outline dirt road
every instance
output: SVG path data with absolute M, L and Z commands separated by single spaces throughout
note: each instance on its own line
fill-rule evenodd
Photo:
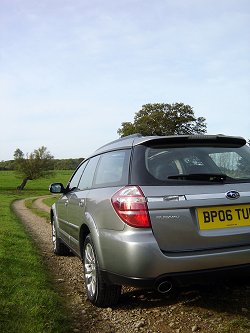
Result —
M 22 222 L 41 252 L 45 264 L 52 276 L 57 290 L 63 297 L 70 314 L 74 319 L 72 332 L 94 333 L 99 332 L 130 333 L 134 332 L 157 333 L 177 333 L 200 332 L 208 333 L 231 332 L 235 333 L 242 332 L 250 332 L 250 284 L 242 280 L 239 285 L 233 281 L 204 288 L 191 288 L 180 291 L 173 295 L 161 296 L 150 290 L 139 290 L 131 288 L 124 288 L 119 304 L 113 308 L 102 309 L 92 306 L 86 298 L 83 282 L 83 275 L 82 264 L 79 258 L 73 256 L 61 257 L 54 255 L 52 249 L 50 224 L 44 219 L 39 217 L 26 208 L 23 200 L 13 203 L 13 209 Z M 38 198 L 34 203 L 34 207 L 48 211 L 48 207 L 42 202 L 42 198 Z

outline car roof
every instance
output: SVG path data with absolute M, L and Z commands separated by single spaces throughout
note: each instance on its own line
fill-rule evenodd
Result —
M 152 145 L 157 144 L 174 144 L 197 145 L 225 144 L 229 144 L 238 146 L 242 146 L 246 144 L 246 140 L 242 137 L 236 136 L 227 136 L 222 134 L 214 135 L 183 135 L 161 136 L 142 136 L 141 134 L 137 133 L 132 135 L 126 136 L 116 140 L 108 143 L 101 147 L 96 150 L 92 155 L 96 155 L 101 153 L 118 149 L 122 149 L 129 148 L 142 144 L 148 144 Z

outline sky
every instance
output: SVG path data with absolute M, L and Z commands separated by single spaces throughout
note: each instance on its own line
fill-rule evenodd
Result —
M 13 159 L 14 151 L 18 148 L 26 154 L 42 146 L 46 147 L 55 158 L 73 158 L 86 157 L 99 147 L 118 138 L 117 130 L 125 120 L 133 122 L 135 113 L 146 103 L 175 103 L 180 102 L 191 106 L 196 117 L 206 117 L 208 134 L 222 134 L 242 136 L 250 140 L 250 0 L 82 0 L 0 0 L 0 161 Z

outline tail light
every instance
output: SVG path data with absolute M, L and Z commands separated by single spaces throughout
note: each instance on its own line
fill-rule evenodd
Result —
M 116 212 L 123 221 L 127 224 L 133 227 L 142 228 L 150 228 L 151 226 L 146 199 L 140 188 L 136 186 L 128 186 L 121 189 L 112 196 L 111 200 L 112 204 Z

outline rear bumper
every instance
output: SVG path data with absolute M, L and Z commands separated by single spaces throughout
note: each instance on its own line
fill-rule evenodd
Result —
M 159 281 L 169 279 L 174 280 L 176 284 L 183 285 L 188 284 L 196 279 L 202 281 L 218 279 L 220 277 L 224 278 L 230 275 L 240 275 L 250 270 L 250 245 L 246 245 L 233 248 L 214 249 L 184 253 L 163 253 L 160 249 L 151 231 L 150 230 L 121 232 L 102 230 L 95 239 L 97 253 L 100 269 L 107 282 L 122 285 L 129 285 L 143 287 L 153 287 Z
M 125 285 L 141 288 L 152 288 L 156 289 L 159 284 L 164 281 L 169 281 L 174 286 L 179 287 L 183 287 L 198 284 L 202 285 L 217 282 L 224 282 L 227 280 L 235 278 L 244 278 L 248 276 L 250 277 L 250 264 L 244 264 L 246 265 L 241 265 L 219 268 L 186 272 L 182 272 L 172 273 L 163 274 L 155 278 L 140 278 L 124 276 L 119 275 L 105 271 L 101 271 L 102 276 L 106 282 L 110 284 Z

